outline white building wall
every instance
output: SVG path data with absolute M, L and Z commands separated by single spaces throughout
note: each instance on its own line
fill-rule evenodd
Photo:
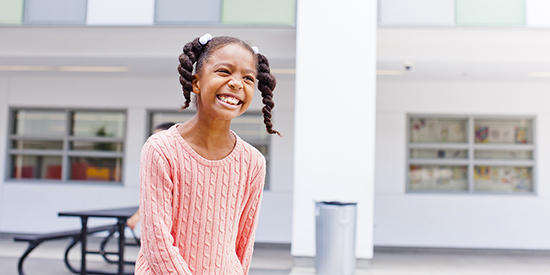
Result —
M 543 0 L 526 0 L 526 27 L 546 27 L 550 26 L 550 19 L 546 16 L 550 8 L 550 2 Z
M 0 76 L 0 119 L 0 137 L 7 137 L 8 120 L 6 119 L 8 116 L 8 99 L 9 78 L 4 76 Z M 2 214 L 4 206 L 1 202 L 6 200 L 3 184 L 0 183 L 0 228 L 2 228 L 4 219 Z M 6 138 L 0 138 L 0 156 L 5 156 L 7 146 L 6 142 Z M 0 157 L 0 179 L 4 179 L 6 169 L 4 169 L 5 165 L 5 157 Z
M 450 81 L 446 82 L 379 81 L 377 85 L 376 158 L 376 184 L 374 226 L 374 246 L 434 247 L 526 249 L 550 249 L 550 239 L 547 234 L 550 230 L 550 175 L 547 168 L 550 164 L 550 110 L 547 105 L 550 100 L 547 81 L 511 82 Z M 496 115 L 536 115 L 537 165 L 536 183 L 537 195 L 434 194 L 405 194 L 406 166 L 406 117 L 407 113 L 435 114 Z
M 173 75 L 166 77 L 144 76 L 128 76 L 123 73 L 63 73 L 57 72 L 16 74 L 0 77 L 0 154 L 0 167 L 5 167 L 8 120 L 8 107 L 97 108 L 113 108 L 127 110 L 127 126 L 123 178 L 123 185 L 74 183 L 47 183 L 41 182 L 25 183 L 7 179 L 3 174 L 0 180 L 0 232 L 48 232 L 58 230 L 78 228 L 80 223 L 79 219 L 56 216 L 59 211 L 121 207 L 137 205 L 139 196 L 139 160 L 141 147 L 147 136 L 147 110 L 155 109 L 177 110 L 183 101 L 180 85 L 175 70 Z M 292 147 L 293 123 L 285 123 L 293 114 L 293 102 L 294 77 L 284 75 L 278 78 L 278 85 L 274 99 L 278 107 L 274 111 L 274 126 L 284 134 L 286 138 L 272 137 L 271 175 L 270 182 L 272 189 L 265 192 L 257 235 L 257 242 L 289 243 L 291 238 L 292 196 L 292 179 L 289 175 L 292 165 Z M 257 92 L 250 110 L 258 110 L 262 107 L 261 97 Z M 90 224 L 111 223 L 112 221 L 91 218 Z
M 277 81 L 277 86 L 274 92 L 274 97 L 275 107 L 273 110 L 273 124 L 275 129 L 281 132 L 282 138 L 272 134 L 271 139 L 269 177 L 270 186 L 269 191 L 265 192 L 263 196 L 258 227 L 256 234 L 256 240 L 260 242 L 290 243 L 292 238 L 292 219 L 293 203 L 292 199 L 293 189 L 293 177 L 294 163 L 293 159 L 294 129 L 294 90 L 295 86 L 294 75 L 289 74 L 285 75 L 276 75 Z M 258 101 L 262 98 L 257 93 L 254 98 L 258 103 L 251 107 L 259 109 L 261 105 Z
M 153 25 L 154 22 L 155 0 L 87 0 L 87 12 L 86 23 L 89 25 Z
M 382 26 L 455 26 L 455 0 L 381 0 L 379 3 L 379 25 Z

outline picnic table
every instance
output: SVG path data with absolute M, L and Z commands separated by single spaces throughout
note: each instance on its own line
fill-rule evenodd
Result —
M 125 233 L 126 221 L 137 211 L 138 207 L 134 205 L 134 207 L 92 210 L 59 212 L 57 216 L 70 217 L 79 217 L 81 220 L 81 263 L 80 274 L 119 274 L 117 275 L 133 274 L 133 272 L 129 273 L 124 273 L 124 266 L 127 262 L 124 261 Z M 115 273 L 100 271 L 87 270 L 86 265 L 86 255 L 90 253 L 87 249 L 87 243 L 88 221 L 89 218 L 113 218 L 117 219 L 116 227 L 119 234 L 118 243 L 118 253 L 114 253 L 118 255 L 118 272 Z

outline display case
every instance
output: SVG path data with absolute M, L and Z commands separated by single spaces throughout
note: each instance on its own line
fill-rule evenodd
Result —
M 407 121 L 407 192 L 429 192 L 490 193 L 535 193 L 535 188 L 536 151 L 535 142 L 535 117 L 461 116 L 423 115 L 409 115 Z

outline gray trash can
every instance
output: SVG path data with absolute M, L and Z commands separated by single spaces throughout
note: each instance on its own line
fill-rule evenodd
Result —
M 316 253 L 315 262 L 316 274 L 326 274 L 343 275 L 354 274 L 356 261 L 355 253 L 356 225 L 356 214 L 357 203 L 330 202 L 322 201 L 316 203 L 315 213 L 316 215 Z

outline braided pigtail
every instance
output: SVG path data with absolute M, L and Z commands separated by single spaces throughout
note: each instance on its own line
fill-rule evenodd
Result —
M 275 134 L 282 136 L 278 131 L 274 130 L 271 120 L 272 115 L 271 112 L 274 107 L 273 96 L 273 91 L 276 85 L 276 80 L 274 76 L 270 73 L 270 69 L 268 60 L 263 54 L 257 53 L 258 65 L 257 69 L 258 89 L 261 93 L 263 99 L 262 100 L 265 106 L 261 109 L 264 116 L 264 124 L 266 125 L 266 129 L 269 134 Z
M 193 87 L 192 83 L 193 79 L 193 64 L 198 61 L 199 58 L 205 47 L 199 42 L 199 38 L 195 38 L 193 41 L 186 44 L 183 49 L 183 53 L 179 57 L 180 64 L 178 66 L 178 72 L 181 74 L 179 79 L 182 86 L 183 94 L 185 99 L 185 103 L 182 107 L 182 110 L 188 108 L 191 101 L 191 94 Z

